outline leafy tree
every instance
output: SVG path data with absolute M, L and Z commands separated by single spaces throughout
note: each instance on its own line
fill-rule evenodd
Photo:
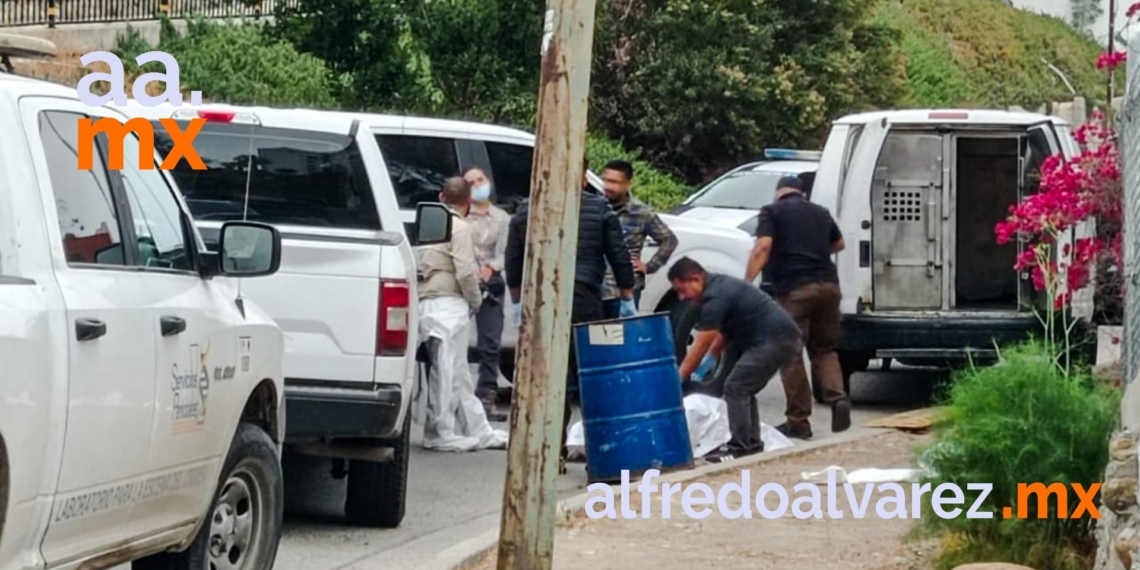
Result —
M 894 45 L 897 36 L 892 29 L 869 21 L 876 0 L 819 0 L 809 10 L 793 0 L 612 0 L 604 6 L 601 30 L 615 24 L 601 39 L 594 70 L 596 79 L 593 113 L 597 126 L 643 150 L 657 165 L 666 165 L 690 181 L 707 180 L 724 169 L 755 158 L 766 145 L 799 145 L 819 148 L 829 120 L 836 115 L 875 106 L 890 106 L 903 92 L 902 62 Z
M 408 47 L 407 19 L 398 0 L 301 0 L 297 5 L 281 8 L 276 15 L 275 22 L 269 30 L 273 37 L 288 41 L 300 51 L 322 59 L 334 73 L 333 94 L 345 107 L 366 110 L 382 109 L 395 110 L 408 110 L 416 108 L 422 99 L 422 89 L 413 65 L 413 56 Z
M 428 109 L 434 113 L 526 127 L 532 125 L 536 108 L 540 60 L 539 50 L 542 31 L 544 4 L 542 0 L 406 0 L 404 5 L 416 54 L 421 54 L 433 94 Z

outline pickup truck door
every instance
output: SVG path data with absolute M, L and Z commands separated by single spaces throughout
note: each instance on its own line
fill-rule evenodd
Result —
M 198 240 L 173 189 L 174 185 L 161 171 L 139 169 L 139 140 L 129 137 L 123 142 L 124 169 L 118 173 L 132 215 L 138 251 L 139 277 L 147 282 L 146 294 L 137 300 L 151 310 L 150 323 L 155 327 L 157 343 L 153 426 L 148 426 L 151 444 L 146 469 L 162 490 L 132 504 L 125 526 L 128 539 L 142 537 L 193 523 L 208 508 L 222 459 L 229 445 L 248 392 L 248 359 L 246 371 L 239 370 L 239 343 L 246 343 L 247 355 L 252 349 L 252 331 L 240 336 L 242 313 L 234 300 L 237 294 L 219 280 L 201 279 L 192 251 L 199 249 Z
M 52 510 L 41 549 L 49 568 L 99 554 L 126 539 L 124 526 L 131 504 L 163 489 L 146 478 L 155 400 L 156 328 L 152 311 L 144 304 L 151 283 L 147 276 L 137 271 L 137 248 L 123 246 L 135 243 L 124 193 L 106 167 L 108 137 L 99 134 L 93 147 L 91 171 L 77 168 L 82 143 L 78 136 L 78 120 L 108 114 L 106 110 L 90 108 L 79 103 L 50 98 L 26 98 L 20 102 L 21 117 L 29 143 L 51 238 L 56 278 L 64 299 L 69 340 L 69 389 L 63 451 Z

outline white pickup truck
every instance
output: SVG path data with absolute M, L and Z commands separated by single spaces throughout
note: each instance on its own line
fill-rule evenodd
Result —
M 0 570 L 107 568 L 130 562 L 137 569 L 200 570 L 204 568 L 267 570 L 273 567 L 281 532 L 284 493 L 279 455 L 284 434 L 283 335 L 275 323 L 253 303 L 242 301 L 236 278 L 270 275 L 280 263 L 280 237 L 273 227 L 238 221 L 221 227 L 219 253 L 207 252 L 173 183 L 163 171 L 139 169 L 143 144 L 132 134 L 80 137 L 79 121 L 109 117 L 121 122 L 127 118 L 112 107 L 86 107 L 73 89 L 0 73 L 0 366 Z M 79 169 L 79 155 L 92 148 L 92 169 Z M 123 168 L 115 169 L 112 161 L 121 145 Z
M 406 232 L 376 139 L 358 115 L 335 112 L 210 104 L 198 107 L 143 106 L 132 100 L 124 110 L 133 117 L 143 117 L 155 124 L 155 143 L 160 155 L 171 151 L 171 141 L 161 129 L 160 119 L 175 119 L 183 129 L 191 118 L 207 119 L 192 144 L 208 169 L 195 171 L 182 159 L 171 173 L 210 249 L 216 248 L 220 230 L 228 220 L 248 219 L 271 224 L 281 232 L 283 249 L 280 271 L 272 277 L 243 284 L 245 294 L 271 315 L 285 333 L 285 400 L 289 419 L 284 440 L 288 451 L 331 459 L 334 477 L 348 479 L 343 511 L 350 524 L 388 528 L 399 527 L 405 515 L 411 427 L 410 407 L 417 370 L 416 349 L 419 344 L 416 264 L 412 246 L 450 241 L 451 216 L 442 204 L 422 204 L 413 216 L 420 221 Z

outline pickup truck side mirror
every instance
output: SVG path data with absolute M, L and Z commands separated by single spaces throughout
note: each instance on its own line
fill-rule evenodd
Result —
M 449 242 L 451 240 L 453 219 L 451 210 L 442 204 L 424 202 L 417 205 L 416 217 L 413 235 L 408 236 L 414 246 L 430 245 Z
M 271 225 L 245 221 L 226 222 L 221 228 L 216 256 L 218 273 L 225 276 L 242 278 L 268 276 L 277 272 L 280 266 L 282 245 L 279 231 Z

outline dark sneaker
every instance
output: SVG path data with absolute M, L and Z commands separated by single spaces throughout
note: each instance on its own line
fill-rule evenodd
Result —
M 790 428 L 786 422 L 775 427 L 777 430 L 786 437 L 804 440 L 810 440 L 813 435 L 810 427 L 798 428 Z
M 560 457 L 559 462 L 559 472 L 558 470 L 559 475 L 567 475 L 566 458 L 564 457 Z
M 705 455 L 704 459 L 711 463 L 724 463 L 733 461 L 745 457 L 758 454 L 763 452 L 763 444 L 759 448 L 752 450 L 743 450 L 731 448 L 727 446 L 723 446 Z
M 501 412 L 497 409 L 497 392 L 488 392 L 477 396 L 482 402 L 487 419 L 491 422 L 505 422 L 509 420 L 509 414 Z
M 850 401 L 846 398 L 842 398 L 832 403 L 832 432 L 843 432 L 850 428 L 851 424 L 851 420 L 850 416 L 851 410 Z

